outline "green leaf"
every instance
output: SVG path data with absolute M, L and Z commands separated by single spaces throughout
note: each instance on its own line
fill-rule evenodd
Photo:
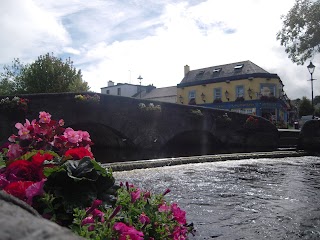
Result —
M 108 176 L 106 175 L 111 173 L 109 172 L 97 162 L 95 160 L 91 160 L 91 161 L 93 165 L 95 170 L 98 171 L 99 171 L 99 172 L 103 177 Z M 111 174 L 112 176 L 112 173 Z
M 74 179 L 77 180 L 81 180 L 86 179 L 91 181 L 95 181 L 98 179 L 99 175 L 95 169 L 94 170 L 94 165 L 89 157 L 84 157 L 84 158 L 79 161 L 80 160 L 69 160 L 64 164 L 67 168 L 67 173 L 69 177 Z
M 57 166 L 55 167 L 45 167 L 43 170 L 43 174 L 48 178 L 51 174 L 64 171 L 66 170 L 62 167 L 64 166 Z

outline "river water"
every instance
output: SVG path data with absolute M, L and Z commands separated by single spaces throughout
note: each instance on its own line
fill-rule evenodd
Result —
M 114 175 L 117 181 L 128 181 L 146 190 L 161 193 L 168 187 L 172 191 L 167 195 L 167 199 L 178 203 L 187 213 L 188 222 L 193 222 L 197 231 L 195 237 L 189 239 L 305 239 L 320 239 L 320 157 L 313 157 L 297 157 L 277 159 L 256 159 L 183 165 L 121 172 L 115 172 Z

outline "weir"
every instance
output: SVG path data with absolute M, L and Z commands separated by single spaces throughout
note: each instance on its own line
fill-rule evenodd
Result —
M 150 169 L 138 169 L 129 171 L 113 172 L 118 182 L 128 180 L 141 188 L 161 193 L 167 188 L 173 190 L 166 196 L 180 205 L 186 210 L 188 222 L 193 222 L 197 231 L 196 236 L 189 239 L 295 239 L 320 239 L 320 193 L 319 189 L 320 179 L 320 157 L 308 156 L 301 157 L 273 158 L 252 159 L 233 161 L 225 161 L 154 168 Z

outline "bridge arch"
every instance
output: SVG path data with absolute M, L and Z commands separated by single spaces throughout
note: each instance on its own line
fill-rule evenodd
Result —
M 105 162 L 122 161 L 129 160 L 127 159 L 133 158 L 132 154 L 136 151 L 137 147 L 135 145 L 132 140 L 122 133 L 111 127 L 100 123 L 92 122 L 83 122 L 79 123 L 75 123 L 64 127 L 70 127 L 76 130 L 88 131 L 90 135 L 91 139 L 94 144 L 91 148 L 94 155 L 97 159 L 100 159 Z
M 219 138 L 209 131 L 203 130 L 192 130 L 188 131 L 180 132 L 172 138 L 165 144 L 161 150 L 167 157 L 174 156 L 184 156 L 197 155 L 212 154 L 224 148 L 223 144 Z

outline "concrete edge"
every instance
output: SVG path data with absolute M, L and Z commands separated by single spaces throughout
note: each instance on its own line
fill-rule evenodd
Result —
M 281 158 L 290 157 L 311 156 L 315 155 L 307 152 L 301 151 L 273 151 L 271 152 L 264 152 L 242 153 L 223 154 L 215 155 L 209 155 L 199 156 L 185 157 L 169 158 L 148 160 L 130 161 L 127 162 L 111 163 L 102 164 L 103 167 L 112 169 L 112 171 L 128 171 L 136 169 L 152 168 L 177 165 L 197 163 L 214 162 L 221 161 L 236 160 L 240 160 L 254 158 L 252 159 L 265 158 Z

